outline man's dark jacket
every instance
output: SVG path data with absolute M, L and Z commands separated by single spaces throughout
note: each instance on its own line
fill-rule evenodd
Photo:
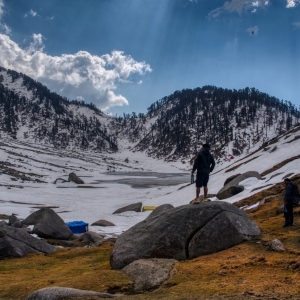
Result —
M 284 201 L 288 203 L 289 204 L 293 204 L 293 201 L 294 197 L 295 197 L 293 192 L 295 187 L 294 188 L 295 184 L 296 183 L 290 182 L 289 182 L 286 187 L 286 189 L 284 197 Z
M 202 148 L 198 154 L 193 166 L 193 171 L 194 173 L 197 168 L 197 174 L 208 174 L 213 171 L 213 170 L 215 166 L 215 162 L 213 157 L 210 152 L 208 148 Z

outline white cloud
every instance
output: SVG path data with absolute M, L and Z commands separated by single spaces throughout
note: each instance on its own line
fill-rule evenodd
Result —
M 209 13 L 208 17 L 212 18 L 216 18 L 217 17 L 223 13 L 237 13 L 240 15 L 249 11 L 254 12 L 259 8 L 267 6 L 269 3 L 269 1 L 263 0 L 252 1 L 246 0 L 233 0 L 229 1 L 226 1 L 223 6 L 220 7 L 215 9 Z
M 8 35 L 11 33 L 11 29 L 4 23 L 0 23 L 0 27 L 4 32 L 7 36 Z
M 4 3 L 3 0 L 0 0 L 0 21 L 4 12 L 3 7 L 4 7 Z
M 300 0 L 287 0 L 287 4 L 286 7 L 288 8 L 292 8 L 297 6 L 300 2 Z
M 4 32 L 5 34 L 9 35 L 11 32 L 11 30 L 6 24 L 1 22 L 2 17 L 4 13 L 4 8 L 3 10 L 4 5 L 4 1 L 2 0 L 0 0 L 0 30 Z
M 251 27 L 246 30 L 246 33 L 247 31 L 249 35 L 254 36 L 258 34 L 258 26 L 253 26 L 255 27 Z
M 30 14 L 32 17 L 36 17 L 38 15 L 36 11 L 33 11 L 32 8 L 29 12 L 24 15 L 24 17 L 28 17 Z
M 93 55 L 86 51 L 80 51 L 74 54 L 63 54 L 60 56 L 53 56 L 49 55 L 44 52 L 43 37 L 40 33 L 32 35 L 33 41 L 27 49 L 22 49 L 6 35 L 0 34 L 0 65 L 6 68 L 12 69 L 25 74 L 45 84 L 52 90 L 59 92 L 63 95 L 71 99 L 82 97 L 88 102 L 93 102 L 101 108 L 108 108 L 116 105 L 120 106 L 129 104 L 127 99 L 121 95 L 116 95 L 114 92 L 119 85 L 129 81 L 135 75 L 141 76 L 152 71 L 150 65 L 143 62 L 135 61 L 130 55 L 126 55 L 121 51 L 112 51 L 111 54 L 106 54 L 101 56 Z
M 294 22 L 293 25 L 295 29 L 299 29 L 300 27 L 300 22 Z

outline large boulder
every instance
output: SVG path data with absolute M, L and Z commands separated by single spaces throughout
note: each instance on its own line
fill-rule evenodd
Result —
M 5 226 L 0 226 L 0 258 L 11 257 L 22 257 L 30 253 L 42 253 L 49 254 L 55 252 L 55 247 L 46 243 L 45 241 L 36 238 L 28 234 L 26 230 L 4 225 Z
M 258 178 L 256 179 L 262 180 L 262 178 L 258 172 L 254 171 L 249 171 L 237 176 L 229 181 L 217 194 L 216 197 L 220 200 L 226 199 L 239 193 L 243 191 L 244 189 L 244 187 L 238 184 L 242 181 L 248 178 L 253 177 Z
M 62 218 L 55 213 L 52 209 L 48 208 L 44 208 L 35 212 L 22 221 L 22 225 L 34 225 L 32 233 L 36 234 L 40 237 L 45 238 L 49 238 L 66 240 L 70 238 L 73 234 L 69 227 L 65 223 Z
M 143 291 L 152 290 L 162 285 L 165 281 L 169 279 L 171 271 L 172 271 L 175 264 L 177 260 L 169 259 L 142 259 L 133 262 L 121 270 L 134 279 L 134 291 L 138 292 Z
M 92 291 L 82 290 L 72 288 L 60 287 L 51 287 L 49 288 L 44 288 L 36 291 L 24 299 L 27 300 L 55 300 L 74 299 L 83 299 L 79 297 L 93 297 L 93 299 L 100 298 L 113 298 L 117 296 L 111 294 L 105 293 L 96 292 Z
M 183 260 L 217 252 L 233 246 L 260 234 L 260 231 L 256 224 L 249 219 L 246 213 L 235 206 L 225 202 L 213 201 L 194 205 L 186 205 L 171 209 L 155 217 L 148 218 L 132 227 L 128 230 L 119 236 L 113 249 L 111 256 L 111 266 L 116 269 L 121 269 L 132 262 L 139 259 L 146 258 L 171 258 L 179 260 Z
M 77 184 L 84 184 L 84 181 L 77 176 L 74 172 L 73 172 L 69 174 L 68 181 L 71 181 Z
M 139 203 L 131 204 L 121 208 L 117 209 L 113 214 L 117 214 L 129 211 L 140 212 L 141 212 L 142 208 L 142 204 L 140 201 Z

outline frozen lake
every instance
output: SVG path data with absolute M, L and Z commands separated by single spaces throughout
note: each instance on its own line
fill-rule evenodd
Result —
M 172 186 L 190 182 L 190 173 L 169 173 L 147 172 L 110 172 L 104 174 L 109 176 L 106 178 L 113 177 L 123 177 L 117 179 L 97 180 L 91 183 L 94 184 L 108 184 L 112 183 L 129 185 L 133 188 L 137 188 L 141 189 L 148 188 L 161 187 Z

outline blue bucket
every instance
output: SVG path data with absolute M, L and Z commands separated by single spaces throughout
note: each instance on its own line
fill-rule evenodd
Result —
M 86 232 L 87 230 L 88 232 L 88 226 L 89 224 L 82 221 L 71 221 L 73 222 L 68 222 L 65 224 L 69 227 L 73 234 L 77 234 Z

